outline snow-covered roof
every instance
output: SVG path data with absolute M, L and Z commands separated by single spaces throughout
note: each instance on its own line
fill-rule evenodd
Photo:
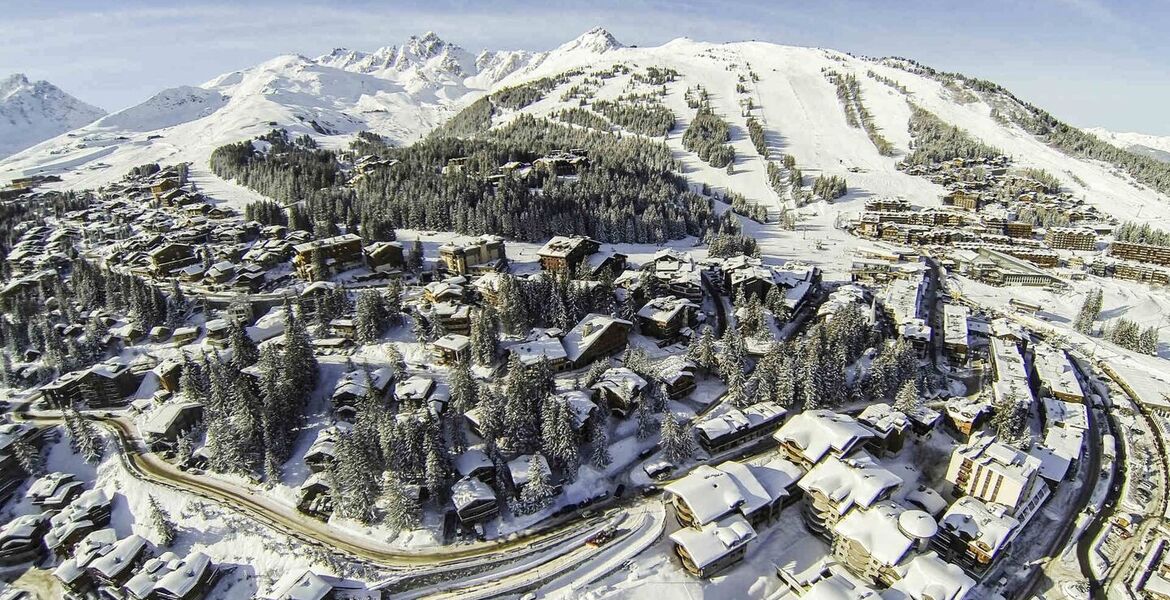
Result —
M 596 242 L 588 238 L 579 236 L 554 236 L 543 246 L 538 251 L 538 255 L 544 256 L 564 258 L 574 251 L 577 247 L 585 243 L 590 242 L 596 245 Z
M 574 420 L 574 425 L 578 430 L 585 424 L 594 411 L 598 410 L 597 405 L 593 402 L 590 394 L 581 390 L 571 390 L 557 394 L 557 397 L 562 398 L 566 403 Z
M 1064 351 L 1045 344 L 1037 344 L 1034 348 L 1034 359 L 1033 364 L 1041 385 L 1049 389 L 1056 397 L 1069 396 L 1079 398 L 1083 401 L 1084 395 L 1080 382 L 1068 357 Z
M 97 559 L 110 552 L 117 540 L 116 532 L 111 528 L 105 528 L 88 533 L 74 548 L 71 556 L 60 564 L 53 572 L 54 576 L 64 583 L 71 583 L 84 574 L 86 568 Z
M 271 590 L 264 598 L 268 600 L 321 600 L 329 595 L 334 587 L 332 583 L 306 567 L 305 569 L 288 571 L 276 582 Z
M 460 334 L 447 334 L 433 341 L 435 347 L 457 353 L 465 350 L 469 348 L 471 344 L 470 338 Z
M 202 404 L 196 401 L 186 401 L 176 400 L 165 404 L 155 411 L 141 429 L 142 433 L 148 436 L 161 436 L 166 434 L 177 419 L 189 412 L 202 409 Z
M 1040 460 L 1039 475 L 1047 480 L 1059 482 L 1063 480 L 1072 462 L 1080 458 L 1084 440 L 1084 431 L 1077 429 L 1068 429 L 1056 427 L 1051 427 L 1046 430 L 1043 444 L 1030 448 L 1029 455 Z
M 26 496 L 35 504 L 57 504 L 75 488 L 84 487 L 83 483 L 76 480 L 72 473 L 54 472 L 43 476 L 35 481 L 28 489 Z
M 482 446 L 469 448 L 454 458 L 453 462 L 456 471 L 463 476 L 469 476 L 477 470 L 484 468 L 493 468 L 494 465 L 485 452 Z
M 989 556 L 993 556 L 1017 534 L 1019 529 L 1019 522 L 1007 513 L 1007 509 L 1000 505 L 990 505 L 973 496 L 965 495 L 955 501 L 939 521 L 940 527 L 945 530 L 960 533 L 980 546 Z
M 1047 426 L 1071 429 L 1088 430 L 1087 406 L 1083 404 L 1059 400 L 1049 397 L 1044 397 L 1043 403 Z
M 338 380 L 334 388 L 333 397 L 338 397 L 344 395 L 351 395 L 355 397 L 364 396 L 367 392 L 367 371 L 361 370 L 355 370 L 343 374 Z M 369 372 L 369 380 L 378 392 L 384 391 L 393 378 L 393 371 L 388 367 L 382 367 Z
M 905 594 L 909 600 L 963 600 L 976 584 L 975 580 L 968 576 L 959 566 L 946 562 L 934 552 L 928 552 L 913 557 L 906 565 L 901 578 L 892 585 L 890 589 Z
M 584 318 L 566 334 L 562 341 L 569 360 L 575 362 L 591 348 L 593 344 L 602 338 L 605 332 L 614 327 L 623 327 L 627 332 L 632 325 L 630 321 L 619 319 L 606 315 L 591 313 Z
M 598 390 L 604 389 L 618 397 L 628 400 L 647 386 L 648 382 L 633 371 L 625 367 L 617 367 L 606 370 L 591 388 Z
M 954 453 L 970 460 L 984 469 L 992 470 L 1004 478 L 1018 483 L 1022 488 L 1041 467 L 1041 460 L 998 441 L 995 436 L 980 432 L 972 436 L 968 443 L 955 449 Z
M 432 379 L 416 375 L 414 375 L 396 385 L 394 394 L 398 400 L 425 400 L 430 394 L 433 389 L 435 384 Z
M 158 580 L 154 587 L 155 590 L 162 590 L 174 597 L 182 598 L 186 596 L 200 580 L 211 566 L 210 556 L 199 552 L 194 552 L 178 563 L 175 568 Z
M 732 514 L 720 520 L 706 524 L 700 529 L 688 527 L 680 529 L 670 535 L 670 539 L 684 549 L 696 567 L 702 569 L 755 539 L 756 532 L 744 517 L 738 514 Z
M 521 455 L 508 462 L 509 471 L 514 485 L 519 488 L 528 482 L 529 478 L 530 464 L 532 460 L 536 461 L 537 467 L 547 475 L 551 475 L 551 471 L 547 459 L 540 453 L 529 455 Z
M 832 500 L 838 514 L 843 515 L 854 506 L 868 507 L 878 500 L 886 492 L 902 485 L 903 479 L 882 466 L 868 453 L 862 452 L 852 458 L 840 458 L 833 455 L 815 466 L 799 481 L 798 485 L 803 491 L 820 493 Z
M 639 317 L 659 323 L 668 323 L 675 319 L 682 311 L 689 309 L 697 309 L 698 305 L 688 299 L 671 296 L 666 296 L 650 300 L 637 313 Z
M 835 572 L 831 575 L 816 582 L 801 596 L 802 600 L 882 600 L 878 592 L 862 583 L 840 572 Z
M 519 357 L 521 363 L 527 366 L 534 365 L 542 360 L 557 361 L 568 357 L 560 338 L 545 334 L 540 334 L 534 339 L 514 344 L 509 347 L 510 352 Z
M 786 414 L 786 410 L 778 404 L 773 402 L 764 402 L 747 407 L 741 410 L 729 406 L 695 425 L 708 439 L 715 440 L 743 430 L 782 420 Z
M 146 540 L 139 535 L 131 535 L 118 541 L 102 556 L 91 563 L 90 567 L 100 573 L 107 578 L 114 578 L 130 566 L 146 546 Z
M 848 512 L 833 528 L 835 535 L 859 544 L 868 553 L 871 558 L 883 565 L 892 567 L 898 564 L 918 539 L 925 539 L 933 536 L 937 529 L 937 523 L 926 513 L 919 510 L 908 510 L 892 501 L 884 501 L 866 508 L 857 508 Z
M 654 370 L 658 378 L 668 384 L 673 384 L 685 377 L 689 377 L 694 378 L 697 365 L 691 360 L 680 354 L 671 354 L 654 365 Z
M 746 500 L 728 472 L 708 465 L 699 465 L 685 477 L 668 484 L 664 489 L 671 494 L 683 500 L 690 509 L 696 523 L 707 524 L 736 509 L 744 504 Z
M 967 345 L 968 341 L 968 333 L 967 320 L 970 314 L 970 310 L 966 306 L 948 303 L 943 306 L 944 334 L 945 343 L 950 344 L 963 345 Z
M 452 485 L 451 491 L 452 495 L 452 500 L 456 510 L 462 510 L 478 502 L 486 501 L 494 503 L 496 499 L 495 494 L 489 486 L 476 478 L 464 477 Z
M 876 403 L 867 406 L 857 417 L 858 421 L 866 425 L 885 436 L 892 432 L 900 432 L 909 427 L 909 420 L 906 414 L 894 409 L 888 403 Z
M 831 451 L 838 455 L 847 454 L 862 440 L 874 437 L 874 433 L 850 416 L 836 413 L 830 410 L 818 409 L 797 414 L 785 423 L 773 436 L 780 444 L 789 443 L 800 449 L 801 453 L 805 459 L 815 464 Z

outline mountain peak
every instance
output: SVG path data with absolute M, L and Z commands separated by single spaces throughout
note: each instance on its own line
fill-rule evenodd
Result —
M 94 121 L 105 114 L 102 110 L 84 103 L 63 91 L 51 83 L 43 80 L 32 82 L 24 74 L 16 73 L 0 81 L 0 158 L 16 152 L 50 138 Z
M 596 53 L 601 53 L 625 47 L 621 42 L 620 42 L 609 32 L 604 28 L 599 26 L 591 29 L 557 49 L 561 51 L 584 50 Z

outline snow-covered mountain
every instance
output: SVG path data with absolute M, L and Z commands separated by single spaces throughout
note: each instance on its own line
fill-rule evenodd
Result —
M 147 162 L 192 161 L 192 173 L 201 186 L 236 203 L 256 197 L 207 173 L 207 158 L 216 147 L 284 127 L 294 134 L 309 133 L 327 148 L 347 146 L 355 132 L 369 130 L 400 144 L 412 143 L 484 95 L 503 88 L 555 75 L 556 87 L 519 111 L 495 106 L 492 126 L 504 125 L 521 112 L 542 116 L 593 99 L 614 99 L 627 94 L 664 94 L 661 101 L 675 114 L 677 126 L 668 139 L 691 181 L 741 193 L 758 202 L 772 202 L 764 167 L 746 134 L 746 105 L 764 127 L 776 152 L 793 155 L 807 175 L 842 175 L 859 196 L 900 196 L 922 205 L 937 204 L 941 188 L 895 169 L 896 162 L 910 149 L 908 122 L 913 102 L 1008 154 L 1021 166 L 1044 169 L 1061 179 L 1066 188 L 1122 218 L 1170 221 L 1170 201 L 1106 164 L 1073 158 L 1000 116 L 1019 103 L 1006 95 L 963 89 L 907 61 L 867 59 L 825 49 L 785 46 L 761 42 L 709 43 L 681 38 L 656 47 L 626 47 L 600 27 L 547 52 L 483 51 L 475 55 L 431 32 L 369 52 L 339 49 L 316 58 L 287 54 L 196 86 L 177 88 L 0 161 L 0 180 L 21 173 L 55 173 L 63 176 L 62 186 L 96 186 L 121 177 L 130 167 Z M 713 108 L 730 122 L 737 160 L 731 173 L 710 167 L 683 149 L 678 138 L 694 111 L 685 101 L 686 90 L 699 85 L 709 92 Z M 894 147 L 893 156 L 880 155 L 863 130 L 849 125 L 826 71 L 855 76 L 874 124 Z M 670 83 L 648 83 L 649 67 L 678 73 Z
M 92 122 L 106 114 L 102 110 L 87 104 L 68 94 L 46 80 L 32 82 L 24 74 L 16 73 L 0 81 L 0 159 L 43 141 Z
M 1164 162 L 1170 162 L 1170 136 L 1159 136 L 1130 132 L 1114 132 L 1101 128 L 1091 128 L 1085 130 L 1110 143 L 1137 153 L 1143 154 Z

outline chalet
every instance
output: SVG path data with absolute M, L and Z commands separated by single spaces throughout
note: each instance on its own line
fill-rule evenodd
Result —
M 201 330 L 199 326 L 186 326 L 175 329 L 171 337 L 171 344 L 176 347 L 188 344 L 195 341 L 199 337 Z
M 134 373 L 125 362 L 113 358 L 87 369 L 68 373 L 40 388 L 49 404 L 56 407 L 66 407 L 78 404 L 84 404 L 91 408 L 100 408 L 120 405 L 127 396 L 137 390 L 142 378 Z
M 903 412 L 895 409 L 886 403 L 876 403 L 867 406 L 857 417 L 859 423 L 869 428 L 874 434 L 867 444 L 872 451 L 880 455 L 885 454 L 894 454 L 900 451 L 904 444 L 907 433 L 911 428 L 910 418 Z
M 71 556 L 62 561 L 53 571 L 53 575 L 68 592 L 84 597 L 95 597 L 97 583 L 88 570 L 89 565 L 109 553 L 117 541 L 116 532 L 109 527 L 91 532 L 77 544 Z M 142 540 L 139 536 L 132 536 Z
M 108 524 L 111 516 L 111 500 L 102 489 L 94 489 L 81 493 L 66 509 L 49 518 L 49 529 L 44 538 L 45 547 L 61 558 L 68 556 L 75 545 L 88 534 Z
M 999 504 L 1007 508 L 1008 512 L 1026 522 L 1049 496 L 1049 489 L 1039 478 L 1041 460 L 999 442 L 992 436 L 977 433 L 966 445 L 957 447 L 952 454 L 945 478 L 952 486 L 952 496 L 972 495 L 986 502 Z
M 329 327 L 330 331 L 334 337 L 339 337 L 352 340 L 355 339 L 356 328 L 354 320 L 350 318 L 337 318 L 329 321 Z
M 599 403 L 604 402 L 615 415 L 623 417 L 635 410 L 644 390 L 648 387 L 648 382 L 628 368 L 620 367 L 608 369 L 592 387 Z
M 555 397 L 562 399 L 566 404 L 572 419 L 571 425 L 580 443 L 584 443 L 591 434 L 594 417 L 599 411 L 598 405 L 593 400 L 591 394 L 581 390 L 572 390 L 559 393 Z
M 800 481 L 798 485 L 804 492 L 807 501 L 803 515 L 809 528 L 819 534 L 827 536 L 842 517 L 855 507 L 866 508 L 890 497 L 904 483 L 900 477 L 879 464 L 871 455 L 863 451 L 850 458 L 829 457 L 812 468 Z
M 852 417 L 821 409 L 805 411 L 796 415 L 777 430 L 773 437 L 780 445 L 781 455 L 803 468 L 808 470 L 827 458 L 846 458 L 859 449 L 871 438 L 875 435 L 873 431 L 858 422 Z
M 852 510 L 833 526 L 832 552 L 835 558 L 854 574 L 870 584 L 888 586 L 899 580 L 908 562 L 926 547 L 937 532 L 938 526 L 934 519 L 924 511 L 906 508 L 889 500 Z
M 452 501 L 459 519 L 463 524 L 473 524 L 495 519 L 499 514 L 499 506 L 494 492 L 490 486 L 474 477 L 464 477 L 452 485 L 451 491 Z
M 158 276 L 165 276 L 173 271 L 195 263 L 199 260 L 190 244 L 178 243 L 168 243 L 150 251 L 149 256 L 154 274 Z
M 797 483 L 802 474 L 797 466 L 781 458 L 775 458 L 763 464 L 753 464 L 728 461 L 716 467 L 701 465 L 692 470 L 687 476 L 669 483 L 664 489 L 679 521 L 685 527 L 699 528 L 734 513 L 743 517 L 753 527 L 762 527 L 776 521 L 782 508 L 800 498 Z
M 731 567 L 744 558 L 748 544 L 756 538 L 756 533 L 749 523 L 739 514 L 732 514 L 722 519 L 711 522 L 699 528 L 685 527 L 671 534 L 670 538 L 683 565 L 690 572 L 702 578 L 710 577 Z
M 292 248 L 294 252 L 293 265 L 299 278 L 306 281 L 318 281 L 326 279 L 332 275 L 360 266 L 364 259 L 361 238 L 354 234 L 345 234 L 296 245 Z M 323 264 L 326 272 L 317 272 Z
M 627 255 L 614 251 L 603 252 L 599 251 L 587 257 L 586 262 L 588 266 L 588 274 L 592 277 L 601 279 L 606 276 L 615 277 L 627 269 Z
M 600 358 L 621 350 L 626 346 L 627 338 L 633 324 L 629 321 L 600 314 L 593 313 L 588 315 L 563 337 L 563 344 L 567 357 L 574 368 L 579 368 L 587 365 Z
M 444 331 L 465 336 L 470 335 L 471 321 L 471 309 L 470 305 L 451 302 L 440 302 L 432 305 L 430 317 L 437 319 Z
M 642 269 L 653 276 L 653 290 L 642 290 L 646 295 L 665 294 L 686 299 L 700 304 L 703 298 L 702 275 L 691 254 L 668 249 L 658 251 Z
M 538 252 L 539 261 L 542 269 L 552 271 L 565 271 L 572 272 L 576 270 L 586 258 L 599 250 L 600 244 L 596 241 L 586 237 L 576 236 L 556 236 L 549 240 Z
M 963 438 L 970 436 L 984 423 L 989 419 L 992 411 L 991 403 L 987 399 L 977 396 L 952 398 L 948 400 L 945 407 L 947 422 L 953 431 Z
M 290 570 L 280 577 L 270 590 L 260 598 L 264 600 L 338 600 L 350 598 L 364 598 L 369 596 L 365 583 L 322 574 L 306 569 Z
M 365 247 L 364 254 L 366 265 L 372 272 L 391 272 L 403 269 L 405 265 L 403 246 L 400 242 L 375 242 Z
M 728 406 L 699 422 L 695 427 L 700 445 L 710 454 L 714 455 L 739 445 L 766 437 L 784 422 L 786 410 L 776 403 L 764 402 L 747 407 L 742 410 Z
M 655 372 L 658 379 L 663 383 L 667 397 L 675 400 L 688 396 L 696 387 L 696 371 L 697 367 L 694 362 L 680 355 L 675 354 L 669 356 L 658 362 L 655 366 Z
M 488 456 L 483 446 L 476 446 L 467 449 L 453 460 L 454 469 L 462 478 L 475 478 L 490 485 L 495 483 L 496 473 L 495 465 Z
M 26 493 L 26 497 L 33 505 L 45 510 L 60 511 L 74 501 L 85 489 L 84 483 L 76 480 L 74 474 L 59 472 L 55 472 L 42 476 L 31 485 Z
M 510 354 L 518 357 L 523 366 L 534 366 L 543 360 L 552 373 L 558 373 L 573 368 L 560 338 L 554 336 L 546 332 L 537 332 L 529 340 L 508 346 L 507 350 Z
M 304 310 L 306 315 L 315 315 L 318 310 L 318 306 L 327 301 L 342 288 L 337 283 L 329 281 L 317 281 L 305 286 L 300 293 L 300 307 Z
M 507 463 L 508 471 L 512 484 L 513 489 L 520 491 L 529 481 L 534 468 L 541 472 L 551 480 L 552 472 L 548 462 L 545 456 L 539 453 L 527 455 L 520 455 Z
M 23 563 L 41 558 L 44 554 L 46 549 L 43 540 L 48 529 L 50 513 L 24 515 L 13 518 L 0 528 L 0 565 L 8 566 Z
M 335 416 L 340 419 L 349 420 L 356 418 L 357 407 L 361 401 L 372 393 L 373 398 L 378 401 L 384 400 L 393 379 L 393 371 L 388 367 L 382 367 L 372 371 L 357 370 L 344 373 L 338 380 L 331 397 Z M 369 386 L 373 387 L 372 391 Z
M 963 496 L 954 502 L 939 521 L 939 530 L 932 542 L 933 549 L 948 562 L 956 563 L 972 574 L 978 576 L 986 572 L 1000 556 L 1004 555 L 1021 529 L 1021 523 L 1009 514 L 1006 507 L 986 503 L 973 496 Z
M 202 420 L 203 412 L 203 405 L 195 401 L 186 401 L 174 400 L 165 404 L 154 412 L 141 430 L 144 439 L 150 448 L 156 452 L 174 448 L 182 434 L 194 427 Z
M 423 287 L 423 297 L 426 302 L 433 303 L 440 303 L 445 302 L 456 303 L 462 301 L 465 291 L 463 285 L 466 281 L 462 276 L 429 283 Z
M 147 542 L 144 538 L 133 534 L 116 542 L 110 546 L 109 550 L 88 564 L 86 571 L 90 578 L 99 586 L 118 588 L 125 583 L 136 573 L 138 568 L 144 561 Z
M 907 562 L 900 571 L 900 579 L 889 588 L 893 591 L 900 593 L 909 599 L 936 600 L 965 600 L 977 582 L 965 573 L 961 567 L 945 561 L 935 552 L 924 552 L 916 555 Z
M 671 296 L 666 296 L 649 301 L 637 312 L 637 320 L 642 333 L 664 340 L 676 340 L 686 331 L 697 322 L 696 317 L 699 306 L 688 299 Z
M 299 497 L 297 508 L 300 512 L 319 518 L 328 519 L 333 510 L 332 487 L 328 480 L 327 474 L 317 472 L 307 478 L 298 490 Z
M 439 364 L 448 365 L 453 365 L 470 359 L 471 351 L 471 340 L 466 336 L 458 334 L 447 334 L 433 341 L 433 346 L 437 356 Z
M 163 600 L 191 600 L 203 597 L 218 575 L 218 571 L 207 555 L 200 552 L 195 552 L 182 559 L 174 559 L 165 564 L 166 574 L 158 577 L 153 586 L 153 596 Z
M 433 379 L 416 375 L 414 375 L 397 384 L 394 390 L 396 400 L 400 403 L 408 403 L 412 405 L 420 405 L 428 400 L 431 396 L 435 389 L 435 383 Z
M 207 334 L 206 339 L 208 343 L 221 348 L 226 346 L 231 325 L 228 320 L 218 318 L 207 321 L 204 325 Z
M 221 261 L 213 264 L 203 275 L 204 279 L 216 283 L 225 283 L 234 277 L 237 269 L 237 265 L 229 261 Z
M 439 247 L 439 258 L 440 262 L 448 272 L 460 275 L 464 275 L 475 270 L 498 270 L 507 263 L 506 252 L 503 238 L 492 235 L 483 235 L 469 242 L 460 244 L 452 243 L 444 244 Z
M 335 425 L 318 430 L 313 442 L 305 453 L 302 458 L 312 473 L 320 473 L 328 469 L 335 457 L 334 450 L 338 438 L 345 430 L 342 425 Z

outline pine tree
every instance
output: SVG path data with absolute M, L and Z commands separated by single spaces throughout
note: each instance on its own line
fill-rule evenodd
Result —
M 1024 450 L 1030 442 L 1027 431 L 1027 408 L 1013 396 L 1009 396 L 997 406 L 993 421 L 997 436 L 1001 442 Z
M 65 414 L 66 429 L 71 438 L 72 446 L 81 456 L 86 463 L 93 464 L 99 463 L 104 453 L 104 440 L 89 420 L 80 415 L 76 410 L 66 409 Z
M 358 297 L 354 319 L 355 341 L 361 344 L 366 344 L 375 342 L 386 328 L 388 320 L 382 298 L 378 292 L 371 290 L 365 290 L 360 293 Z
M 1094 323 L 1098 317 L 1102 306 L 1103 296 L 1102 291 L 1098 288 L 1089 292 L 1086 297 L 1074 321 L 1074 329 L 1080 333 L 1088 335 L 1092 330 Z
M 677 465 L 682 463 L 691 457 L 695 451 L 695 441 L 689 428 L 679 422 L 673 412 L 667 411 L 664 416 L 661 425 L 661 445 L 662 451 L 667 460 Z
M 1158 329 L 1155 327 L 1149 327 L 1140 334 L 1137 345 L 1137 351 L 1149 355 L 1157 355 L 1157 348 L 1159 341 Z
M 403 320 L 403 287 L 400 279 L 392 279 L 387 286 L 384 302 L 386 321 L 389 326 L 398 326 L 402 324 Z
M 177 539 L 178 531 L 168 512 L 162 508 L 155 496 L 149 494 L 148 501 L 146 519 L 147 526 L 157 535 L 160 545 L 164 547 L 169 547 L 173 545 Z
M 15 458 L 17 466 L 29 477 L 38 477 L 44 474 L 45 470 L 45 463 L 44 458 L 40 452 L 33 445 L 22 439 L 17 439 L 11 443 L 8 450 L 10 455 Z
M 471 348 L 474 359 L 477 364 L 487 366 L 494 363 L 498 352 L 498 341 L 495 322 L 495 318 L 490 309 L 480 310 L 472 323 L 471 334 Z
M 402 355 L 394 344 L 388 344 L 385 350 L 386 361 L 391 370 L 394 377 L 397 377 L 406 370 L 406 366 L 405 361 Z
M 424 253 L 423 246 L 420 239 L 416 237 L 412 244 L 411 249 L 407 258 L 407 265 L 409 269 L 417 273 L 422 271 L 424 264 Z
M 425 466 L 425 484 L 432 498 L 437 499 L 440 503 L 444 501 L 449 491 L 448 484 L 448 466 L 442 450 L 437 443 L 428 444 Z
M 549 506 L 556 494 L 555 490 L 550 483 L 548 474 L 541 465 L 538 455 L 534 454 L 529 458 L 528 479 L 522 487 L 520 497 L 520 505 L 523 511 L 530 514 L 541 511 Z
M 259 358 L 259 350 L 255 342 L 247 333 L 241 322 L 234 321 L 230 324 L 228 336 L 229 346 L 232 351 L 232 361 L 237 369 L 243 369 L 256 363 Z
M 893 407 L 896 410 L 908 415 L 912 413 L 920 404 L 919 388 L 916 381 L 911 380 L 904 383 L 897 393 Z
M 597 419 L 594 426 L 592 438 L 593 446 L 593 452 L 591 458 L 591 463 L 595 469 L 602 471 L 612 463 L 612 458 L 610 453 L 607 426 L 604 419 Z
M 402 481 L 394 471 L 387 471 L 383 474 L 382 489 L 382 500 L 385 507 L 385 513 L 384 522 L 399 531 L 415 529 L 420 525 L 421 509 L 416 499 L 408 493 Z
M 637 430 L 636 435 L 639 440 L 647 439 L 655 434 L 658 430 L 658 423 L 651 413 L 650 406 L 648 402 L 639 403 L 636 415 L 637 417 Z

